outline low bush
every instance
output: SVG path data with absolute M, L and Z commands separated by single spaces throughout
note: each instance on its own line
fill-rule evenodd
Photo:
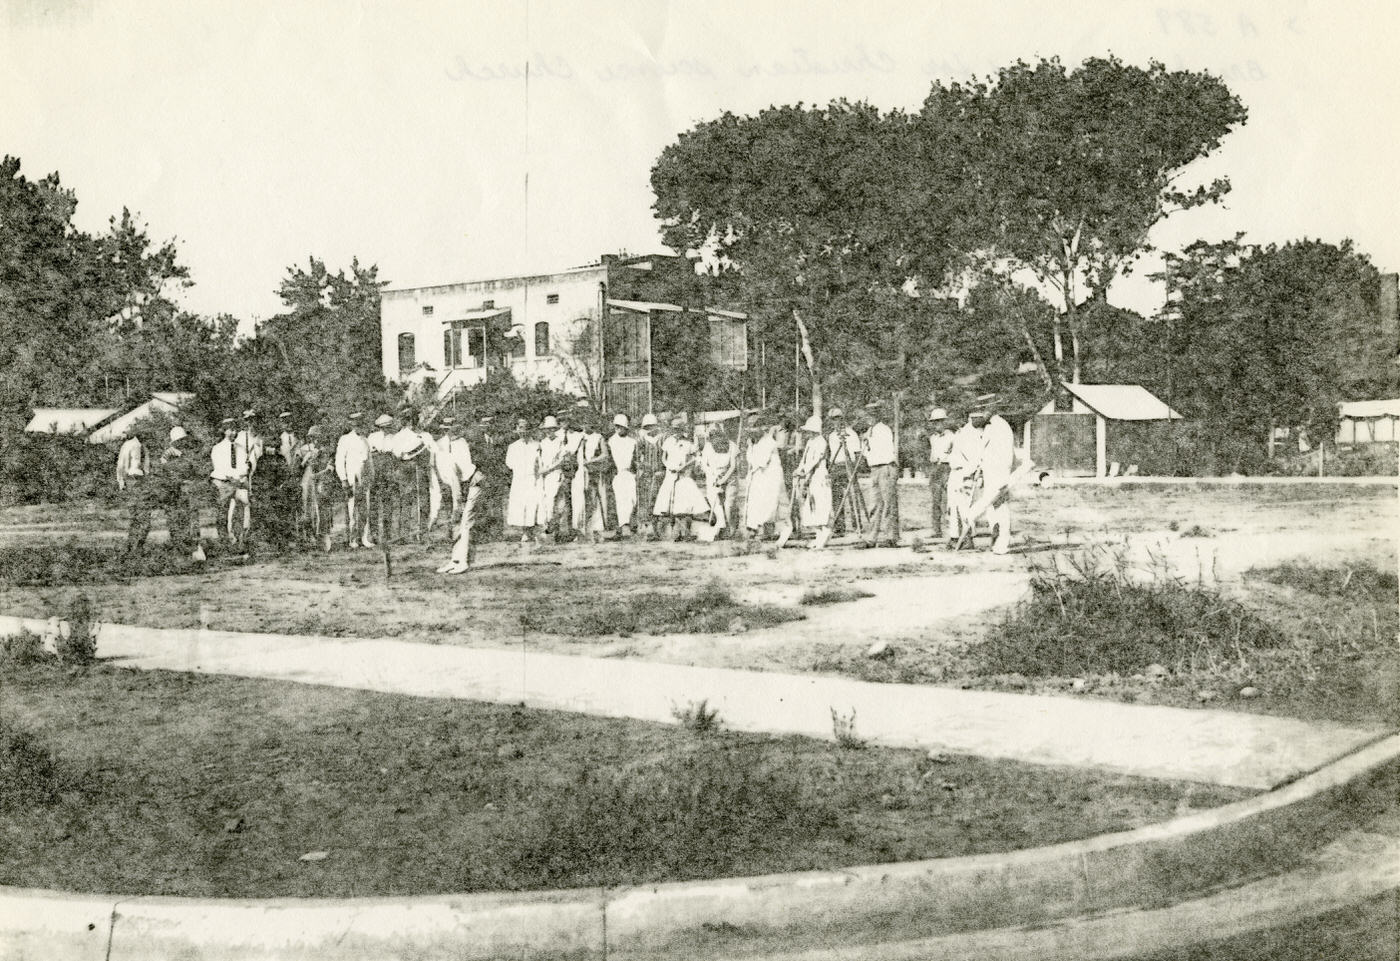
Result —
M 842 715 L 833 706 L 830 710 L 832 720 L 833 734 L 835 741 L 839 747 L 849 750 L 861 750 L 867 747 L 867 742 L 856 733 L 856 712 L 853 707 L 849 715 Z
M 520 826 L 518 842 L 508 847 L 516 872 L 538 878 L 540 883 L 579 885 L 639 881 L 654 877 L 686 878 L 723 875 L 750 861 L 756 851 L 766 850 L 779 838 L 815 833 L 835 823 L 837 811 L 811 794 L 799 770 L 769 764 L 756 752 L 738 744 L 705 739 L 684 755 L 667 755 L 624 771 L 600 773 L 589 767 L 581 768 L 570 787 L 549 793 L 535 813 Z
M 67 625 L 67 630 L 59 634 L 56 644 L 57 654 L 60 661 L 68 666 L 83 667 L 91 665 L 96 659 L 97 609 L 91 598 L 86 595 L 80 594 L 74 596 L 60 615 Z
M 0 638 L 0 673 L 16 669 L 21 669 L 53 660 L 55 656 L 44 649 L 42 638 L 38 635 L 23 629 L 16 634 Z
M 871 593 L 862 589 L 853 587 L 826 587 L 824 588 L 813 588 L 804 593 L 799 602 L 802 606 L 814 606 L 841 603 L 872 597 Z
M 103 584 L 121 582 L 131 578 L 188 574 L 197 567 L 183 555 L 148 544 L 144 554 L 134 559 L 125 559 L 122 547 L 68 543 L 43 545 L 13 545 L 0 547 L 0 584 L 55 586 Z M 211 560 L 220 552 L 218 545 L 205 545 Z
M 694 733 L 705 734 L 716 732 L 720 727 L 718 708 L 709 708 L 707 699 L 703 699 L 698 702 L 691 702 L 684 707 L 673 706 L 671 713 L 674 719 L 684 728 Z
M 1244 660 L 1251 651 L 1282 647 L 1287 641 L 1278 630 L 1238 602 L 1207 585 L 1185 583 L 1160 566 L 1143 579 L 1133 577 L 1122 554 L 1112 557 L 1095 551 L 1070 560 L 1068 570 L 1056 562 L 1032 571 L 1031 595 L 973 651 L 974 673 L 985 675 L 1017 674 L 1029 677 L 1140 673 L 1155 663 L 1180 672 L 1194 671 L 1224 659 Z
M 1331 568 L 1305 563 L 1292 562 L 1268 568 L 1254 568 L 1245 573 L 1247 577 L 1260 579 L 1325 597 L 1347 597 L 1377 603 L 1394 603 L 1400 590 L 1396 572 L 1382 571 L 1371 565 L 1355 564 Z
M 738 601 L 728 587 L 718 581 L 713 581 L 691 594 L 649 593 L 620 600 L 600 599 L 588 604 L 582 603 L 564 609 L 540 612 L 528 612 L 520 617 L 523 630 L 577 636 L 681 633 L 720 633 L 745 631 L 803 618 L 801 611 L 778 606 L 746 604 Z
M 64 787 L 56 758 L 29 733 L 0 717 L 0 810 L 15 810 L 34 805 L 53 804 L 59 797 Z

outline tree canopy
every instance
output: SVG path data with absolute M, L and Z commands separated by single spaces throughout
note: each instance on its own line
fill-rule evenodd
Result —
M 1192 186 L 1188 179 L 1189 165 L 1217 149 L 1225 135 L 1246 121 L 1247 109 L 1219 78 L 1201 71 L 1170 71 L 1158 61 L 1141 68 L 1110 57 L 1092 58 L 1070 71 L 1057 58 L 1003 67 L 994 80 L 964 84 L 934 84 L 918 117 L 918 129 L 928 141 L 956 154 L 961 184 L 972 193 L 965 208 L 971 219 L 965 237 L 989 261 L 1012 271 L 1027 270 L 1059 296 L 1061 318 L 1071 343 L 1066 359 L 1059 322 L 1052 331 L 1059 378 L 1079 381 L 1083 366 L 1082 302 L 1104 298 L 1111 282 L 1151 249 L 1148 232 L 1171 213 L 1219 201 L 1231 188 L 1227 177 Z
M 912 136 L 910 118 L 898 111 L 883 113 L 869 104 L 839 100 L 826 107 L 783 106 L 746 118 L 729 113 L 696 126 L 664 149 L 653 169 L 654 211 L 662 223 L 665 242 L 676 251 L 705 253 L 717 274 L 730 274 L 760 333 L 781 344 L 790 329 L 797 333 L 812 377 L 813 407 L 820 411 L 824 372 L 838 366 L 853 367 L 861 349 L 900 328 L 905 318 L 898 303 L 912 277 L 927 276 L 932 287 L 942 285 L 954 250 L 932 242 L 952 219 L 943 213 L 945 200 L 954 195 L 929 177 L 900 179 L 922 147 Z
M 984 82 L 935 84 L 916 115 L 838 99 L 826 107 L 780 106 L 745 117 L 729 113 L 697 125 L 664 149 L 652 169 L 654 208 L 668 247 L 705 253 L 714 271 L 758 321 L 757 332 L 780 342 L 788 329 L 810 345 L 814 408 L 820 409 L 820 389 L 836 368 L 870 385 L 919 379 L 918 362 L 947 349 L 948 323 L 993 325 L 984 335 L 960 339 L 1002 345 L 1001 366 L 1037 365 L 1041 385 L 1080 378 L 1093 337 L 1084 330 L 1085 321 L 1114 314 L 1083 309 L 1086 302 L 1104 305 L 1108 286 L 1150 248 L 1148 231 L 1173 212 L 1217 201 L 1230 189 L 1226 178 L 1191 187 L 1186 170 L 1247 118 L 1243 105 L 1219 79 L 1205 72 L 1169 71 L 1158 62 L 1141 69 L 1111 57 L 1090 59 L 1071 71 L 1055 59 L 1009 65 Z M 987 283 L 996 274 L 998 298 L 954 319 L 929 306 L 942 294 Z M 1058 311 L 1026 310 L 1037 295 L 1017 279 L 1024 273 L 1057 296 Z
M 1263 445 L 1271 426 L 1307 426 L 1315 437 L 1329 437 L 1336 427 L 1338 402 L 1397 390 L 1393 344 L 1383 344 L 1378 315 L 1379 274 L 1366 257 L 1354 250 L 1349 240 L 1336 245 L 1313 239 L 1268 246 L 1243 244 L 1239 237 L 1220 243 L 1199 242 L 1168 258 L 1165 277 L 1171 297 L 1157 325 L 1155 343 L 1144 344 L 1145 351 L 1161 360 L 1162 393 L 1187 413 L 1208 420 L 1229 432 L 1250 435 Z

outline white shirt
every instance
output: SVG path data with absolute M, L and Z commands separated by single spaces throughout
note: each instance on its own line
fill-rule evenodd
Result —
M 985 478 L 1001 483 L 1010 477 L 1014 465 L 1015 455 L 1015 444 L 1014 433 L 1008 423 L 998 415 L 992 415 L 982 432 L 981 466 Z
M 146 470 L 147 460 L 145 452 L 139 438 L 133 436 L 126 439 L 121 446 L 118 453 L 116 466 L 117 482 L 119 490 L 124 490 L 129 478 L 143 476 Z
M 352 430 L 338 438 L 335 455 L 335 473 L 339 480 L 347 486 L 353 486 L 363 475 L 370 451 L 367 439 Z
M 263 452 L 263 442 L 261 438 L 245 429 L 238 432 L 233 441 L 235 470 L 237 477 L 247 477 L 256 470 L 257 463 Z
M 408 460 L 422 453 L 431 436 L 423 434 L 406 425 L 392 435 L 387 436 L 385 440 L 386 450 L 401 459 Z
M 873 468 L 893 464 L 896 460 L 893 433 L 889 426 L 881 422 L 873 425 L 866 436 L 864 445 L 866 461 Z
M 212 465 L 211 477 L 216 480 L 232 481 L 238 479 L 239 475 L 236 464 L 232 438 L 225 437 L 214 444 L 211 450 L 210 457 Z
M 954 433 L 949 455 L 949 465 L 952 476 L 958 481 L 972 474 L 980 466 L 983 443 L 982 430 L 969 423 L 965 424 Z
M 539 470 L 541 475 L 557 471 L 562 467 L 566 453 L 566 435 L 562 432 L 556 432 L 548 435 L 539 442 L 540 450 L 540 465 Z
M 948 464 L 954 437 L 954 432 L 945 428 L 933 432 L 929 435 L 930 453 L 931 461 L 936 464 Z
M 636 438 L 630 435 L 626 436 L 614 433 L 607 441 L 609 450 L 617 471 L 621 473 L 630 473 L 633 468 L 633 461 L 637 444 Z
M 438 442 L 438 455 L 460 482 L 468 483 L 474 480 L 477 470 L 472 457 L 469 443 L 463 438 L 448 435 Z
M 853 467 L 857 458 L 862 454 L 863 450 L 861 439 L 855 430 L 849 427 L 845 427 L 830 432 L 827 438 L 829 458 L 833 466 L 845 467 L 848 457 Z

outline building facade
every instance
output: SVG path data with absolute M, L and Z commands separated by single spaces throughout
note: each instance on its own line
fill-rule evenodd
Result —
M 425 287 L 385 289 L 381 296 L 381 359 L 385 378 L 407 384 L 434 384 L 439 398 L 483 382 L 491 368 L 507 369 L 521 382 L 545 381 L 553 388 L 598 400 L 604 409 L 635 414 L 668 405 L 666 371 L 692 362 L 708 371 L 746 372 L 749 368 L 748 324 L 745 314 L 699 304 L 693 264 L 680 257 L 656 255 L 643 257 L 604 256 L 598 263 L 553 273 L 482 280 Z

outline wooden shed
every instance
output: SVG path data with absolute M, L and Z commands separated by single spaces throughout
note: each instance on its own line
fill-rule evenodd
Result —
M 1095 385 L 1066 383 L 1062 386 L 1072 399 L 1069 412 L 1056 412 L 1052 401 L 1026 423 L 1026 443 L 1033 462 L 1060 475 L 1105 477 L 1115 473 L 1161 473 L 1170 470 L 1169 453 L 1173 448 L 1170 437 L 1171 423 L 1183 418 L 1141 385 Z

